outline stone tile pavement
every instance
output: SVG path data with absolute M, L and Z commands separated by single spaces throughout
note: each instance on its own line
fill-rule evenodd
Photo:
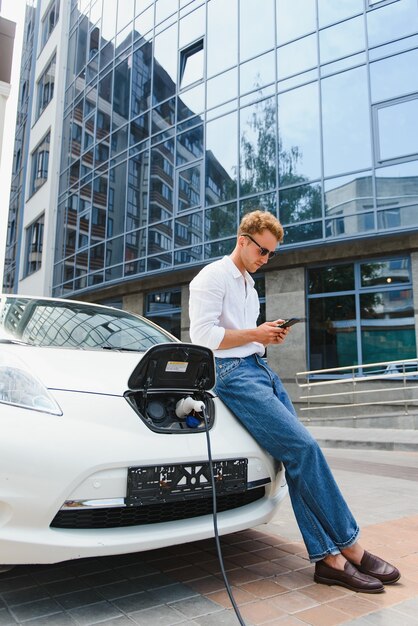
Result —
M 313 567 L 309 562 L 288 499 L 279 509 L 277 515 L 269 524 L 221 538 L 228 579 L 246 625 L 293 626 L 331 626 L 339 624 L 350 626 L 418 626 L 418 456 L 415 451 L 402 452 L 375 450 L 331 450 L 325 452 L 339 484 L 362 528 L 361 542 L 368 549 L 392 561 L 401 569 L 402 577 L 397 584 L 386 587 L 385 593 L 377 595 L 357 594 L 339 587 L 329 587 L 315 584 L 312 577 Z M 213 539 L 149 552 L 73 561 L 53 565 L 19 566 L 8 572 L 0 573 L 0 626 L 88 626 L 95 624 L 110 626 L 236 626 L 238 622 L 225 589 Z

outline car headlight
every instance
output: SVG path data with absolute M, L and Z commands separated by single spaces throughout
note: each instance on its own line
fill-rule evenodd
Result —
M 7 353 L 0 353 L 0 403 L 6 404 L 55 415 L 62 415 L 62 412 L 58 404 L 47 389 L 33 374 L 29 372 L 24 364 L 18 358 Z

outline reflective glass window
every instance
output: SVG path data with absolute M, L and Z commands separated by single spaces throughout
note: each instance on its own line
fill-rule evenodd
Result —
M 202 119 L 197 116 L 204 110 L 204 101 L 205 93 L 203 84 L 201 84 L 182 92 L 181 96 L 177 100 L 177 121 L 181 122 L 187 119 L 189 124 L 196 123 Z
M 128 27 L 129 25 L 132 30 L 132 24 L 134 16 L 134 10 L 135 2 L 124 2 L 123 0 L 118 2 L 116 32 L 119 33 Z M 107 2 L 105 7 L 104 12 L 106 12 L 107 8 Z
M 279 211 L 280 219 L 283 224 L 288 224 L 297 222 L 301 222 L 322 217 L 322 201 L 321 186 L 319 184 L 303 185 L 279 191 Z
M 371 167 L 371 147 L 367 82 L 366 68 L 361 67 L 321 80 L 322 97 L 324 158 L 324 168 L 326 176 Z
M 223 73 L 207 81 L 207 105 L 208 109 L 215 107 L 223 103 L 236 97 L 238 89 L 238 75 L 237 68 L 232 69 Z
M 130 107 L 130 97 L 131 89 L 130 80 L 132 59 L 130 56 L 129 60 L 124 61 L 115 67 L 114 74 L 113 97 L 113 109 L 112 124 L 113 128 L 117 127 L 123 124 L 128 120 Z
M 320 27 L 346 19 L 363 12 L 364 7 L 363 4 L 363 0 L 338 0 L 338 3 L 333 0 L 318 0 L 318 18 Z
M 173 2 L 173 0 L 156 0 L 156 6 L 155 10 L 156 10 L 155 18 L 156 24 L 158 24 L 166 19 L 171 15 L 177 11 L 177 2 Z
M 131 74 L 132 74 L 131 97 L 131 115 L 137 115 L 150 107 L 151 79 L 152 50 L 151 45 L 146 44 L 133 52 Z
M 151 149 L 151 169 L 150 192 L 150 201 L 149 218 L 151 222 L 163 220 L 172 215 L 173 211 L 174 175 L 174 141 L 171 139 Z
M 345 291 L 354 289 L 354 265 L 351 263 L 347 264 L 339 264 L 331 266 L 313 268 L 308 271 L 308 294 L 327 293 L 341 291 Z
M 52 0 L 42 20 L 42 30 L 41 47 L 43 48 L 49 38 L 51 34 L 54 29 L 59 17 L 59 10 L 60 4 L 59 0 Z
M 409 257 L 402 257 L 388 260 L 375 261 L 360 263 L 360 276 L 361 286 L 364 287 L 379 285 L 390 285 L 411 283 L 411 274 L 410 261 Z
M 174 94 L 176 89 L 177 73 L 177 55 L 175 52 L 177 49 L 177 24 L 173 25 L 155 37 L 154 44 L 154 73 L 153 96 L 154 102 L 159 102 Z
M 300 224 L 293 226 L 288 226 L 285 228 L 284 243 L 287 244 L 296 244 L 315 240 L 323 238 L 323 234 L 322 221 Z
M 237 166 L 237 113 L 235 112 L 230 114 L 209 122 L 206 124 L 206 166 L 205 199 L 206 205 L 216 204 L 236 197 L 237 192 L 236 188 Z M 225 137 L 229 138 L 225 143 Z
M 246 195 L 260 191 L 265 191 L 276 187 L 276 167 L 277 159 L 276 148 L 277 144 L 276 111 L 276 100 L 271 98 L 242 109 L 240 113 L 240 195 Z
M 45 70 L 42 74 L 37 84 L 37 91 L 38 95 L 36 116 L 39 117 L 52 99 L 54 94 L 55 73 L 56 59 L 55 54 L 53 58 L 49 63 Z
M 415 358 L 416 354 L 415 323 L 412 289 L 397 289 L 388 291 L 378 291 L 360 294 L 361 336 L 363 363 L 373 363 L 385 361 Z
M 176 161 L 178 165 L 200 158 L 203 154 L 203 125 L 201 125 L 185 132 L 177 135 L 177 144 Z
M 357 344 L 355 295 L 338 295 L 312 299 L 308 300 L 309 330 L 309 353 L 310 369 L 320 369 L 341 367 L 359 364 Z
M 121 263 L 123 261 L 124 247 L 124 237 L 120 236 L 110 240 L 106 240 L 105 266 L 107 267 Z M 119 276 L 114 274 L 107 274 L 109 280 Z
M 134 42 L 139 39 L 140 40 L 144 39 L 147 40 L 151 39 L 153 33 L 154 19 L 154 6 L 150 6 L 145 10 L 135 17 L 134 26 L 134 30 L 133 34 Z M 138 4 L 137 2 L 136 10 L 138 11 Z
M 153 292 L 147 294 L 145 301 L 145 316 L 178 338 L 181 338 L 181 289 L 172 289 L 172 290 Z
M 204 71 L 204 55 L 203 38 L 187 48 L 180 51 L 180 83 L 179 88 L 183 89 L 203 79 Z
M 319 34 L 320 54 L 320 59 L 321 63 L 327 63 L 342 57 L 351 55 L 365 49 L 365 43 L 364 22 L 363 15 L 359 16 L 344 22 L 321 30 Z
M 149 228 L 148 235 L 148 255 L 164 252 L 172 250 L 173 226 L 172 219 Z
M 175 229 L 174 236 L 174 244 L 176 248 L 188 246 L 195 248 L 202 242 L 202 211 L 195 212 L 185 215 L 178 215 L 175 221 L 174 228 Z
M 350 215 L 368 210 L 373 207 L 373 183 L 371 174 L 366 171 L 355 176 L 349 176 L 324 181 L 325 195 L 325 212 L 327 217 L 332 217 Z
M 377 204 L 379 212 L 378 217 L 378 223 L 380 228 L 387 229 L 402 227 L 406 228 L 418 225 L 418 161 L 414 161 L 377 169 L 376 172 L 376 186 Z
M 377 160 L 380 162 L 409 156 L 418 154 L 418 98 L 413 99 L 407 99 L 389 104 L 376 109 L 378 139 L 378 151 Z
M 238 36 L 238 21 L 237 0 L 212 0 L 208 4 L 207 9 L 208 19 L 207 34 L 207 70 L 208 76 L 212 76 L 228 68 L 237 64 Z
M 174 125 L 175 121 L 175 98 L 172 98 L 155 107 L 154 108 L 152 114 L 152 133 L 157 133 L 170 127 Z
M 140 257 L 144 257 L 146 254 L 146 229 L 140 229 L 128 233 L 125 238 L 125 263 L 128 263 L 133 260 Z M 125 271 L 127 269 L 125 266 Z
M 115 236 L 124 233 L 126 208 L 127 170 L 126 161 L 109 170 L 109 189 L 108 212 L 108 236 Z
M 205 34 L 205 17 L 206 7 L 204 5 L 189 13 L 180 20 L 179 31 L 179 48 L 186 46 Z
M 371 91 L 372 101 L 377 102 L 401 96 L 418 91 L 418 73 L 416 69 L 418 66 L 418 50 L 414 50 L 375 62 L 370 64 Z
M 25 254 L 24 277 L 34 273 L 41 267 L 42 263 L 43 236 L 44 232 L 44 214 L 26 228 L 26 235 L 25 239 L 26 243 L 25 250 Z
M 238 224 L 236 203 L 231 203 L 229 204 L 205 210 L 205 240 L 209 241 L 232 236 L 237 233 Z
M 371 47 L 379 45 L 383 43 L 404 37 L 417 31 L 418 15 L 418 6 L 415 0 L 403 0 L 401 1 L 389 3 L 367 12 L 367 25 L 369 46 Z
M 274 47 L 274 39 L 275 35 L 274 28 L 275 24 L 274 5 L 274 0 L 263 0 L 262 4 L 249 0 L 240 0 L 239 22 L 240 34 L 240 57 L 241 61 L 248 59 Z
M 317 66 L 317 46 L 316 33 L 292 42 L 280 47 L 277 51 L 278 79 L 281 80 L 289 76 L 300 73 Z
M 252 211 L 257 210 L 261 210 L 268 211 L 277 216 L 277 196 L 276 191 L 272 193 L 262 194 L 254 196 L 250 198 L 246 198 L 240 201 L 239 206 L 239 216 L 238 221 L 240 221 L 245 214 Z
M 264 85 L 267 85 L 275 81 L 275 64 L 274 51 L 271 51 L 252 60 L 242 64 L 240 67 L 240 93 L 243 94 L 257 89 L 261 91 Z
M 102 38 L 103 42 L 110 42 L 114 37 L 116 33 L 117 17 L 117 4 L 116 0 L 111 2 L 106 2 L 105 9 L 106 10 L 102 10 Z
M 314 2 L 306 2 L 306 0 L 276 0 L 277 44 L 281 44 L 316 30 L 316 8 Z
M 280 186 L 291 185 L 296 183 L 319 178 L 321 174 L 319 101 L 318 83 L 312 83 L 284 93 L 278 96 L 279 152 L 279 166 Z
M 177 170 L 177 210 L 180 212 L 188 210 L 197 207 L 201 204 L 202 169 L 202 164 L 197 164 Z
M 128 179 L 127 202 L 126 230 L 130 231 L 146 224 L 148 208 L 149 168 L 149 152 L 144 152 L 131 157 L 128 162 Z

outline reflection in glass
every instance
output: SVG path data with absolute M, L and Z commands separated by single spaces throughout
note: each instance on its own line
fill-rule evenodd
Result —
M 412 289 L 403 289 L 360 294 L 361 330 L 361 338 L 363 357 L 363 363 L 370 363 L 386 361 L 397 359 L 407 359 L 416 357 L 415 323 Z
M 126 192 L 127 187 L 126 183 L 127 169 L 127 164 L 124 162 L 109 170 L 109 189 L 108 212 L 108 236 L 115 236 L 124 232 Z
M 278 45 L 309 33 L 316 30 L 316 10 L 314 2 L 306 2 L 306 0 L 276 0 L 276 5 L 277 41 Z
M 318 12 L 319 26 L 322 27 L 348 18 L 360 13 L 363 13 L 363 0 L 338 0 L 338 3 L 333 0 L 318 0 Z
M 375 262 L 360 263 L 360 272 L 361 286 L 364 287 L 380 285 L 391 285 L 411 283 L 410 257 L 401 257 L 392 259 Z
M 207 210 L 205 212 L 205 240 L 207 241 L 235 235 L 238 227 L 237 214 L 237 208 L 236 203 L 232 203 Z
M 228 0 L 227 4 L 225 0 L 211 0 L 207 6 L 207 73 L 208 77 L 219 73 L 228 68 L 237 64 L 238 36 L 238 23 L 237 0 Z M 222 46 L 218 45 L 221 40 Z
M 151 80 L 151 70 L 152 58 L 151 54 L 152 50 L 151 45 L 146 44 L 134 51 L 132 57 L 132 73 L 131 102 L 131 116 L 138 115 L 150 106 Z
M 202 212 L 195 212 L 195 213 L 179 216 L 176 218 L 174 227 L 175 231 L 174 236 L 174 242 L 175 248 L 190 246 L 198 246 L 202 241 Z
M 126 230 L 131 231 L 146 224 L 147 217 L 149 161 L 148 152 L 143 152 L 132 157 L 128 162 L 128 179 L 127 202 Z
M 154 107 L 152 113 L 152 134 L 157 133 L 170 127 L 174 125 L 175 121 L 175 98 L 170 98 L 172 99 L 166 101 L 159 105 Z
M 203 248 L 201 245 L 174 251 L 174 265 L 178 266 L 185 264 L 195 263 L 203 259 Z
M 363 15 L 360 16 L 336 25 L 327 28 L 319 32 L 320 54 L 320 59 L 321 63 L 327 63 L 339 58 L 353 54 L 365 49 L 365 43 L 364 24 Z
M 245 195 L 274 188 L 276 184 L 276 166 L 277 158 L 276 149 L 277 145 L 276 124 L 276 110 L 275 99 L 271 98 L 241 110 L 240 119 L 240 194 Z
M 324 168 L 326 176 L 368 168 L 371 164 L 371 146 L 366 67 L 361 67 L 321 80 L 323 115 Z
M 154 22 L 154 6 L 150 6 L 135 18 L 134 27 L 134 42 L 138 39 L 151 39 L 152 33 Z M 138 3 L 136 8 L 138 11 Z
M 265 85 L 267 85 L 275 81 L 275 66 L 274 51 L 270 52 L 245 63 L 240 66 L 240 93 L 244 94 L 255 89 L 260 89 Z
M 395 103 L 388 106 L 377 108 L 377 115 L 378 139 L 379 151 L 378 160 L 381 161 L 403 157 L 418 154 L 418 99 L 411 99 Z
M 124 237 L 120 236 L 106 241 L 106 248 L 105 263 L 106 267 L 117 264 L 122 262 L 123 258 L 124 242 Z
M 115 128 L 121 125 L 127 121 L 129 113 L 129 107 L 131 87 L 130 82 L 130 68 L 132 60 L 130 56 L 129 61 L 125 61 L 116 66 L 114 73 L 113 104 L 112 127 Z
M 125 263 L 128 264 L 139 257 L 144 257 L 146 254 L 146 229 L 141 229 L 128 233 L 125 238 Z M 125 265 L 125 273 L 127 270 L 127 265 Z
M 207 107 L 211 108 L 236 97 L 237 93 L 237 68 L 234 68 L 207 81 Z
M 181 93 L 181 97 L 177 98 L 177 121 L 180 122 L 188 120 L 190 124 L 200 121 L 198 114 L 203 112 L 204 108 L 204 99 L 205 95 L 203 83 Z
M 378 213 L 379 228 L 388 229 L 398 227 L 408 227 L 417 225 L 418 221 L 418 161 L 414 161 L 376 170 L 376 184 L 377 206 L 382 211 Z
M 331 266 L 317 267 L 308 270 L 308 294 L 314 294 L 327 293 L 339 291 L 346 291 L 354 289 L 354 266 L 351 262 L 350 264 L 339 264 Z
M 240 0 L 239 24 L 240 30 L 240 59 L 245 60 L 274 47 L 275 27 L 274 0 L 263 0 L 261 8 L 259 3 L 252 0 Z
M 284 244 L 295 244 L 324 238 L 323 237 L 322 221 L 315 222 L 312 222 L 308 224 L 301 224 L 294 226 L 287 226 L 285 229 Z M 280 206 L 279 211 L 280 213 Z
M 175 85 L 177 78 L 177 54 L 173 51 L 177 51 L 177 24 L 174 25 L 156 36 L 154 40 L 154 61 L 153 84 L 153 101 L 157 103 L 175 94 Z
M 373 187 L 371 174 L 367 173 L 363 173 L 356 176 L 349 176 L 325 181 L 325 212 L 327 216 L 351 214 L 363 211 L 373 206 Z
M 117 2 L 110 2 L 106 4 L 106 10 L 102 12 L 102 39 L 107 42 L 110 42 L 116 33 L 117 13 Z
M 278 80 L 297 74 L 316 67 L 317 63 L 317 41 L 316 34 L 313 34 L 296 41 L 285 45 L 278 48 L 277 53 L 278 76 Z
M 206 244 L 204 247 L 204 255 L 205 259 L 210 259 L 230 254 L 234 248 L 236 241 L 236 237 L 235 237 L 221 241 Z
M 163 254 L 154 256 L 147 259 L 147 271 L 151 272 L 153 271 L 164 270 L 168 269 L 172 267 L 172 253 Z
M 315 219 L 322 217 L 322 197 L 320 184 L 311 184 L 309 185 L 303 185 L 286 189 L 280 191 L 279 196 L 279 209 L 280 219 L 283 224 L 287 224 Z
M 413 50 L 389 58 L 374 62 L 370 64 L 371 94 L 373 102 L 376 102 L 398 97 L 408 93 L 412 93 L 418 91 L 418 74 L 415 70 L 418 65 L 418 50 Z
M 249 198 L 240 201 L 239 212 L 239 222 L 244 214 L 256 210 L 261 210 L 268 211 L 277 216 L 277 196 L 275 192 L 271 193 L 259 195 Z
M 147 294 L 145 302 L 145 315 L 156 324 L 163 328 L 180 339 L 181 327 L 181 289 L 172 289 L 159 292 L 154 292 Z
M 168 218 L 173 212 L 174 169 L 174 141 L 171 139 L 151 149 L 151 170 L 150 193 L 150 203 L 149 216 L 150 222 L 158 221 Z
M 319 178 L 321 173 L 319 102 L 318 83 L 313 83 L 278 95 L 279 135 L 279 166 L 280 186 L 288 185 Z
M 179 47 L 180 49 L 194 41 L 205 34 L 205 4 L 197 9 L 189 13 L 180 20 L 179 41 Z
M 172 249 L 173 227 L 172 219 L 168 221 L 164 222 L 150 228 L 148 232 L 148 255 L 169 251 Z
M 320 369 L 341 367 L 358 364 L 355 299 L 354 295 L 340 295 L 336 296 L 309 299 L 309 337 L 310 369 Z
M 201 125 L 185 132 L 177 135 L 177 146 L 176 144 L 177 152 L 176 151 L 177 158 L 177 166 L 193 160 L 202 157 L 203 153 L 203 125 Z
M 236 198 L 237 148 L 237 113 L 234 112 L 230 114 L 207 123 L 206 128 L 206 166 L 205 199 L 206 206 L 219 203 L 225 200 Z M 223 140 L 228 136 L 228 141 Z
M 203 80 L 204 70 L 204 56 L 203 39 L 193 44 L 188 48 L 180 52 L 180 83 L 179 88 L 184 89 L 192 85 L 192 84 Z
M 178 172 L 178 211 L 180 212 L 191 209 L 200 205 L 201 197 L 201 190 L 202 168 L 201 164 L 199 164 L 183 169 Z
M 403 0 L 400 2 L 393 2 L 367 12 L 367 25 L 369 45 L 371 47 L 379 45 L 395 39 L 399 39 L 415 32 L 416 34 L 418 18 L 418 7 L 415 0 Z
M 370 231 L 375 229 L 375 221 L 373 212 L 369 212 L 367 213 L 351 215 L 346 215 L 329 220 L 326 221 L 325 229 L 326 237 L 336 237 L 342 235 L 355 235 L 359 233 Z

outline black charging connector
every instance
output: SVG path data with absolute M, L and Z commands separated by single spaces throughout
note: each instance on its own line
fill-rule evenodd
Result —
M 202 410 L 205 425 L 205 429 L 207 444 L 208 458 L 212 489 L 213 507 L 213 519 L 214 533 L 218 557 L 224 582 L 226 590 L 237 618 L 241 626 L 246 626 L 235 600 L 228 580 L 226 575 L 218 531 L 217 518 L 216 486 L 215 481 L 210 439 L 208 419 L 205 406 Z

